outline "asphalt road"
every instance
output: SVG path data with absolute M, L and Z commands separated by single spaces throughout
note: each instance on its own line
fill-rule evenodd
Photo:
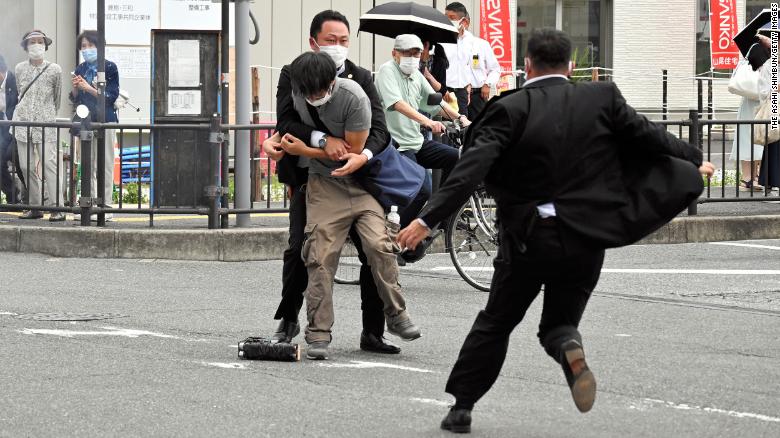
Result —
M 423 329 L 423 338 L 402 345 L 402 354 L 388 357 L 358 350 L 360 327 L 359 294 L 356 286 L 336 286 L 334 338 L 331 361 L 291 363 L 243 361 L 236 358 L 236 343 L 248 335 L 270 335 L 280 287 L 280 262 L 215 263 L 144 260 L 56 259 L 32 254 L 0 253 L 0 436 L 188 436 L 425 437 L 448 436 L 437 427 L 452 398 L 442 390 L 463 338 L 488 295 L 474 290 L 445 268 L 451 265 L 445 255 L 434 255 L 403 269 L 402 281 L 411 315 Z M 534 337 L 540 309 L 536 302 L 512 338 L 508 357 L 496 386 L 474 409 L 473 436 L 494 437 L 710 437 L 715 436 L 780 437 L 780 341 L 777 334 L 780 321 L 780 241 L 716 244 L 637 246 L 609 251 L 602 278 L 581 325 L 588 359 L 600 386 L 596 404 L 590 414 L 580 414 L 572 403 L 561 370 L 543 351 Z M 29 314 L 64 312 L 121 314 L 113 319 L 84 322 L 34 321 Z

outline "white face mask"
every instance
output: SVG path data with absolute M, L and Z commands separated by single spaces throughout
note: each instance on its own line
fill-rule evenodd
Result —
M 325 104 L 332 98 L 333 86 L 330 86 L 325 96 L 316 100 L 313 100 L 313 101 L 308 98 L 306 98 L 306 102 L 311 105 L 315 107 L 319 107 Z
M 43 59 L 44 55 L 46 49 L 44 44 L 29 44 L 27 47 L 28 51 L 28 55 L 30 59 L 35 60 L 39 60 Z
M 334 62 L 338 69 L 342 67 L 348 56 L 348 48 L 338 44 L 334 45 L 320 46 L 317 44 L 321 52 L 327 54 Z
M 461 27 L 462 19 L 458 20 L 451 20 L 452 25 L 459 31 L 461 30 Z
M 407 75 L 411 75 L 414 71 L 419 69 L 420 62 L 420 58 L 412 57 L 400 57 L 399 67 L 402 72 Z

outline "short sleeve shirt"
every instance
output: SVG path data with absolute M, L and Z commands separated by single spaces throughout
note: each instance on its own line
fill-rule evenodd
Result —
M 416 110 L 421 110 L 435 115 L 441 109 L 437 106 L 427 106 L 428 95 L 435 93 L 430 84 L 417 69 L 411 75 L 407 75 L 402 72 L 395 61 L 391 60 L 381 66 L 376 76 L 376 85 L 383 103 L 387 127 L 391 136 L 399 145 L 398 151 L 412 150 L 416 152 L 421 148 L 424 140 L 420 130 L 420 124 L 394 109 L 394 105 L 400 101 L 404 101 Z
M 333 137 L 344 138 L 345 132 L 368 131 L 371 126 L 371 105 L 369 99 L 359 84 L 351 79 L 336 78 L 331 99 L 326 103 L 316 108 L 319 119 Z M 309 162 L 309 173 L 331 177 L 330 172 L 335 169 L 342 167 L 342 163 L 335 161 L 314 159 Z M 293 99 L 294 107 L 304 123 L 317 128 L 311 117 L 305 98 L 294 94 Z

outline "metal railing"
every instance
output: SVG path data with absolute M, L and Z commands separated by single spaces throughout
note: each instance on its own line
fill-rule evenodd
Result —
M 19 152 L 19 163 L 36 163 L 35 167 L 26 164 L 20 178 L 13 178 L 15 186 L 11 197 L 0 203 L 0 211 L 34 210 L 44 212 L 66 212 L 80 214 L 81 225 L 89 227 L 91 215 L 97 215 L 97 226 L 105 226 L 105 213 L 148 214 L 150 227 L 154 225 L 154 216 L 162 214 L 191 214 L 208 216 L 209 228 L 227 228 L 227 215 L 258 213 L 288 213 L 287 190 L 274 179 L 274 165 L 268 158 L 259 154 L 260 133 L 270 136 L 274 128 L 273 124 L 221 125 L 219 117 L 214 117 L 210 123 L 178 124 L 146 124 L 96 123 L 87 121 L 47 123 L 0 121 L 0 127 L 10 126 L 12 130 L 24 130 L 26 139 L 32 140 L 34 128 L 51 128 L 56 134 L 42 130 L 41 142 L 46 144 L 47 136 L 56 138 L 56 146 L 48 152 L 56 155 L 57 163 L 55 181 L 42 170 L 40 177 L 41 203 L 31 204 L 29 192 L 21 200 L 14 197 L 21 178 L 29 182 L 39 164 L 31 147 Z M 756 125 L 769 125 L 769 120 L 727 120 L 703 119 L 699 111 L 691 109 L 687 119 L 674 121 L 665 120 L 657 121 L 678 137 L 688 141 L 702 150 L 706 160 L 714 162 L 720 174 L 706 180 L 704 193 L 689 209 L 689 214 L 696 214 L 696 204 L 708 202 L 733 202 L 779 200 L 771 190 L 744 192 L 740 180 L 752 181 L 758 174 L 741 175 L 740 161 L 758 161 L 762 157 L 755 156 L 753 146 L 749 157 L 740 157 L 740 134 L 749 129 L 752 140 Z M 209 182 L 203 189 L 207 203 L 162 205 L 154 192 L 155 176 L 153 168 L 160 146 L 153 141 L 156 132 L 183 129 L 208 132 L 210 160 Z M 117 208 L 112 200 L 105 200 L 93 194 L 90 181 L 92 172 L 91 155 L 96 148 L 98 167 L 106 161 L 104 147 L 93 147 L 100 142 L 105 130 L 114 130 L 117 134 L 117 144 L 120 158 Z M 235 159 L 252 160 L 251 187 L 235 187 L 232 193 L 251 189 L 252 208 L 235 208 L 230 201 L 230 180 L 229 163 Z M 232 132 L 251 131 L 251 156 L 235 157 L 228 154 L 226 145 Z M 727 144 L 732 145 L 731 132 L 737 136 L 733 170 L 727 164 Z M 75 138 L 80 139 L 81 167 L 76 163 Z M 97 187 L 104 187 L 114 181 L 103 181 L 102 172 L 97 172 Z M 136 192 L 132 202 L 127 202 L 125 195 L 130 187 Z M 179 180 L 180 184 L 197 186 L 197 181 Z M 44 147 L 39 158 L 41 163 L 47 162 Z M 150 195 L 148 200 L 144 199 L 146 185 Z M 766 172 L 773 172 L 772 166 L 766 166 Z M 77 185 L 78 167 L 81 178 Z
M 117 213 L 148 215 L 150 226 L 154 226 L 154 216 L 160 214 L 191 214 L 208 216 L 210 228 L 227 227 L 227 215 L 258 213 L 288 213 L 288 194 L 279 183 L 273 182 L 274 165 L 260 152 L 258 134 L 270 136 L 274 129 L 273 124 L 237 125 L 221 125 L 219 117 L 213 117 L 210 123 L 176 124 L 144 124 L 98 123 L 87 120 L 72 122 L 52 122 L 48 123 L 0 121 L 0 127 L 9 126 L 13 137 L 20 130 L 25 130 L 26 149 L 18 148 L 18 154 L 9 171 L 13 177 L 10 197 L 0 204 L 0 211 L 13 211 L 62 212 L 80 214 L 81 225 L 89 227 L 91 215 L 97 215 L 97 226 L 105 226 L 105 215 Z M 193 157 L 197 159 L 210 158 L 210 182 L 204 189 L 207 205 L 201 203 L 162 205 L 154 190 L 155 182 L 154 161 L 161 147 L 153 141 L 155 134 L 166 130 L 188 130 L 208 133 L 211 157 Z M 105 187 L 113 187 L 113 181 L 104 181 L 102 170 L 105 166 L 105 149 L 99 146 L 107 130 L 115 130 L 119 161 L 119 178 L 117 203 L 94 195 L 105 193 Z M 251 208 L 233 208 L 230 197 L 248 188 L 236 187 L 231 189 L 229 164 L 237 159 L 252 162 L 250 194 Z M 237 131 L 252 131 L 249 157 L 237 157 L 229 154 L 227 145 L 231 134 Z M 25 189 L 36 175 L 40 181 L 40 203 L 30 203 L 30 193 Z M 42 168 L 37 172 L 40 163 L 46 163 L 46 149 L 56 156 L 56 170 L 54 178 Z M 33 147 L 35 128 L 43 128 L 39 144 L 51 143 L 51 138 L 56 137 L 54 147 Z M 94 194 L 91 182 L 93 169 L 91 165 L 93 152 L 97 154 L 97 189 Z M 135 192 L 132 203 L 126 203 L 128 184 L 132 184 Z M 179 180 L 180 184 L 196 187 L 199 182 Z M 76 160 L 77 138 L 80 151 L 80 164 Z M 176 162 L 184 152 L 180 148 L 176 150 Z M 17 200 L 16 193 L 21 189 L 23 195 Z M 27 171 L 21 172 L 19 166 Z

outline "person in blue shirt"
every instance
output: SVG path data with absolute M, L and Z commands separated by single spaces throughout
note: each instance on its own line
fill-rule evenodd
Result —
M 75 107 L 82 104 L 88 107 L 92 121 L 97 121 L 97 110 L 98 102 L 97 79 L 98 58 L 97 47 L 99 36 L 96 31 L 86 30 L 77 37 L 77 45 L 84 61 L 77 66 L 73 74 L 72 83 L 73 89 L 69 96 L 71 101 Z M 107 207 L 112 204 L 114 159 L 115 130 L 105 130 L 105 166 L 103 170 L 106 184 L 103 190 L 97 190 L 96 174 L 97 160 L 97 150 L 93 147 L 92 160 L 92 192 L 95 196 L 103 198 L 103 202 Z M 105 100 L 105 122 L 110 123 L 118 123 L 118 119 L 114 104 L 119 94 L 119 75 L 117 65 L 106 59 L 105 66 L 106 77 Z M 112 220 L 111 214 L 107 214 L 105 219 Z

